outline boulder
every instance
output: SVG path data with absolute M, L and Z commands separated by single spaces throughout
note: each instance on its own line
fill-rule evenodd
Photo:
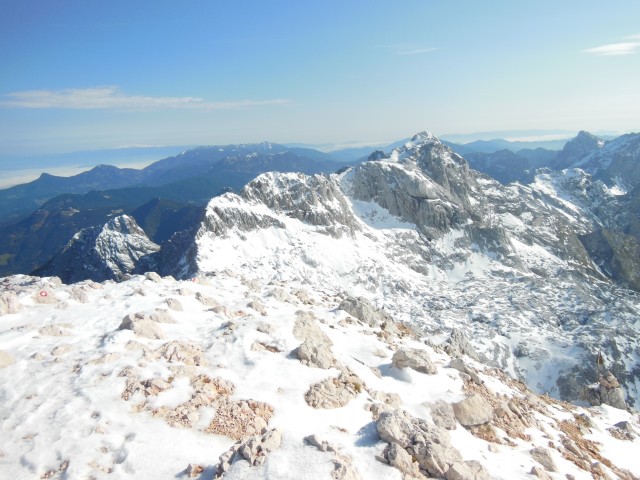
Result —
M 542 468 L 538 466 L 533 466 L 530 472 L 530 475 L 534 476 L 542 480 L 553 480 L 551 476 Z M 567 478 L 569 478 L 569 475 L 567 475 Z
M 429 354 L 425 350 L 404 348 L 395 352 L 392 358 L 392 363 L 395 368 L 411 368 L 421 373 L 429 374 L 433 374 L 437 371 L 436 367 L 431 360 Z
M 295 338 L 302 341 L 302 344 L 294 351 L 294 355 L 304 364 L 309 366 L 327 369 L 337 365 L 337 362 L 331 349 L 332 343 L 328 336 L 322 331 L 313 316 L 307 314 L 303 312 L 298 312 L 294 326 L 293 333 Z
M 493 409 L 489 403 L 480 396 L 475 394 L 459 402 L 453 404 L 453 411 L 459 423 L 464 426 L 471 426 L 484 424 L 492 420 L 493 416 Z
M 167 305 L 171 310 L 178 311 L 183 311 L 183 307 L 181 303 L 178 299 L 172 298 L 168 298 L 166 301 Z
M 451 443 L 449 433 L 445 429 L 429 424 L 425 420 L 413 417 L 404 411 L 400 409 L 382 412 L 376 423 L 377 429 L 381 439 L 391 444 L 396 444 L 406 450 L 410 457 L 416 461 L 421 469 L 426 471 L 430 475 L 440 478 L 444 477 L 446 471 L 454 464 L 463 461 L 460 453 Z
M 312 385 L 305 395 L 305 401 L 311 406 L 315 408 L 323 408 L 327 409 L 343 407 L 352 399 L 356 397 L 364 388 L 364 384 L 361 379 L 346 369 L 336 378 L 329 378 L 321 382 Z
M 134 314 L 129 314 L 123 318 L 118 330 L 122 330 L 126 329 L 131 330 L 136 334 L 143 337 L 153 339 L 161 339 L 165 338 L 164 333 L 158 324 L 144 314 L 136 313 Z
M 171 341 L 166 343 L 153 352 L 152 357 L 156 359 L 159 358 L 164 358 L 170 363 L 182 363 L 186 365 L 203 366 L 207 366 L 210 362 L 205 358 L 201 347 L 197 345 L 181 341 Z
M 558 470 L 550 451 L 544 447 L 536 447 L 530 451 L 531 456 L 539 463 L 549 472 L 557 472 Z
M 627 407 L 624 397 L 624 391 L 616 378 L 611 372 L 607 371 L 604 375 L 600 375 L 598 383 L 587 387 L 583 395 L 584 399 L 595 406 L 603 404 L 609 405 L 621 409 L 626 409 Z
M 256 299 L 251 302 L 247 305 L 250 309 L 251 308 L 260 314 L 260 315 L 264 316 L 268 315 L 265 307 L 260 301 Z
M 158 273 L 154 272 L 147 272 L 145 276 L 146 276 L 147 279 L 155 283 L 161 283 L 162 279 Z
M 336 365 L 336 360 L 329 345 L 325 343 L 316 343 L 310 340 L 306 340 L 295 350 L 295 354 L 300 361 L 304 364 L 312 367 L 316 367 L 324 369 L 328 369 Z
M 196 299 L 205 306 L 210 307 L 215 307 L 219 305 L 219 303 L 213 298 L 203 294 L 201 292 L 197 292 L 196 295 Z

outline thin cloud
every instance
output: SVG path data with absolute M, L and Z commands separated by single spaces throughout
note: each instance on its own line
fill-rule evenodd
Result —
M 3 95 L 4 99 L 0 99 L 0 107 L 35 109 L 62 109 L 79 110 L 102 109 L 137 110 L 193 109 L 202 110 L 229 110 L 272 105 L 290 105 L 292 101 L 285 99 L 255 100 L 244 100 L 220 102 L 213 102 L 197 97 L 164 97 L 129 95 L 122 93 L 116 86 L 107 86 L 83 89 L 37 90 L 14 92 Z
M 640 50 L 640 42 L 624 42 L 620 43 L 609 44 L 593 48 L 587 49 L 582 52 L 599 56 L 603 56 L 626 55 L 634 54 Z

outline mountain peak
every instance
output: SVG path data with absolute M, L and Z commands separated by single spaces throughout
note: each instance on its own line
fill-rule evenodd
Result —
M 552 167 L 558 170 L 569 168 L 587 156 L 600 149 L 604 146 L 604 141 L 598 137 L 584 130 L 579 132 L 577 136 L 566 143 L 564 147 L 559 153 Z
M 423 131 L 418 133 L 412 137 L 411 142 L 415 144 L 425 144 L 440 143 L 439 139 L 429 131 Z

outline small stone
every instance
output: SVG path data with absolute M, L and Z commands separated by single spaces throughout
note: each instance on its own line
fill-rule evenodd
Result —
M 543 447 L 536 447 L 530 451 L 531 456 L 539 463 L 549 472 L 558 472 L 557 467 L 552 457 L 551 452 L 547 448 Z
M 56 347 L 51 351 L 51 355 L 56 356 L 64 355 L 72 350 L 72 345 L 66 344 L 62 345 L 60 345 Z
M 183 307 L 181 303 L 178 299 L 172 298 L 168 298 L 166 301 L 167 306 L 172 310 L 177 311 L 183 311 Z
M 0 350 L 0 368 L 4 368 L 14 363 L 15 361 L 14 357 L 7 352 L 5 351 Z
M 147 279 L 155 283 L 161 283 L 162 279 L 159 274 L 158 274 L 155 272 L 147 272 L 145 276 L 146 276 Z

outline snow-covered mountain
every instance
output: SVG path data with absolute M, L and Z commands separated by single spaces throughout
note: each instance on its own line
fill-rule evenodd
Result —
M 144 232 L 137 224 L 134 219 L 126 215 L 120 215 L 112 219 L 102 227 L 92 227 L 84 229 L 77 233 L 62 251 L 42 268 L 36 271 L 37 275 L 47 276 L 54 275 L 58 276 L 66 283 L 73 283 L 90 278 L 96 281 L 113 280 L 121 280 L 135 271 L 148 271 L 154 268 L 151 258 L 153 254 L 160 250 L 160 246 L 151 241 Z
M 50 273 L 81 270 L 75 261 L 89 251 L 98 254 L 94 263 L 122 273 L 144 271 L 137 257 L 152 261 L 165 280 L 153 273 L 120 283 L 60 285 L 53 280 L 17 276 L 5 279 L 1 307 L 9 320 L 0 336 L 7 366 L 0 375 L 48 371 L 54 359 L 81 367 L 56 370 L 53 381 L 61 382 L 60 396 L 80 395 L 105 423 L 118 432 L 109 447 L 98 436 L 91 441 L 108 449 L 100 460 L 79 456 L 80 476 L 106 470 L 137 475 L 144 467 L 139 454 L 163 459 L 164 476 L 179 474 L 177 453 L 148 453 L 150 434 L 137 432 L 148 425 L 161 439 L 172 434 L 157 422 L 199 430 L 179 438 L 203 448 L 192 450 L 192 475 L 210 479 L 216 470 L 231 478 L 321 478 L 335 472 L 332 478 L 400 478 L 393 465 L 409 478 L 525 478 L 537 461 L 536 475 L 542 478 L 588 478 L 602 474 L 635 479 L 640 472 L 626 452 L 637 446 L 637 420 L 622 409 L 640 407 L 640 299 L 633 286 L 633 248 L 617 249 L 615 261 L 608 259 L 599 231 L 613 248 L 634 216 L 627 195 L 578 168 L 540 173 L 530 185 L 503 185 L 470 168 L 464 159 L 425 131 L 400 148 L 333 175 L 270 172 L 257 177 L 238 193 L 228 193 L 210 200 L 201 224 L 172 238 L 160 250 L 146 243 L 130 219 L 119 217 L 102 242 L 98 231 L 82 234 Z M 57 451 L 73 451 L 76 445 L 50 432 L 32 447 L 16 442 L 7 456 L 28 458 L 18 469 L 70 468 L 68 454 L 44 453 L 44 444 L 58 444 Z M 57 407 L 22 409 L 16 403 L 30 394 L 25 388 L 4 390 L 10 427 L 23 418 L 51 416 Z M 99 395 L 108 389 L 110 402 L 120 394 L 144 420 L 126 434 L 120 405 L 100 408 Z M 217 456 L 231 445 L 218 434 L 242 441 L 219 461 L 204 459 L 207 434 L 215 435 Z M 476 394 L 485 407 L 467 406 L 483 420 L 467 425 L 458 402 Z M 79 336 L 70 345 L 48 335 L 60 331 Z M 96 319 L 91 325 L 59 322 L 58 318 Z M 329 470 L 316 470 L 318 448 Z M 466 426 L 448 435 L 434 427 Z M 589 409 L 573 407 L 558 400 L 599 406 Z M 40 347 L 31 340 L 37 327 L 43 340 Z M 242 457 L 261 468 L 231 462 Z M 53 355 L 32 356 L 36 347 Z M 91 421 L 83 418 L 77 425 L 87 428 Z M 60 428 L 76 421 L 63 417 Z
M 579 169 L 540 175 L 532 186 L 512 185 L 505 187 L 470 169 L 464 160 L 425 132 L 392 153 L 389 158 L 364 163 L 339 175 L 263 174 L 237 194 L 226 194 L 211 201 L 199 231 L 184 247 L 181 258 L 163 272 L 182 278 L 229 268 L 261 281 L 299 281 L 322 291 L 363 295 L 400 318 L 434 334 L 456 327 L 465 327 L 484 361 L 526 381 L 533 390 L 576 402 L 582 397 L 585 382 L 597 380 L 596 358 L 600 351 L 625 387 L 630 402 L 637 405 L 639 381 L 636 319 L 640 311 L 637 295 L 607 279 L 606 273 L 593 261 L 580 238 L 615 216 L 618 195 Z
M 578 159 L 572 164 L 572 168 L 580 168 L 584 170 L 595 178 L 601 180 L 608 185 L 616 188 L 622 193 L 630 191 L 640 184 L 640 133 L 631 133 L 607 142 L 598 141 L 598 146 L 589 153 Z

